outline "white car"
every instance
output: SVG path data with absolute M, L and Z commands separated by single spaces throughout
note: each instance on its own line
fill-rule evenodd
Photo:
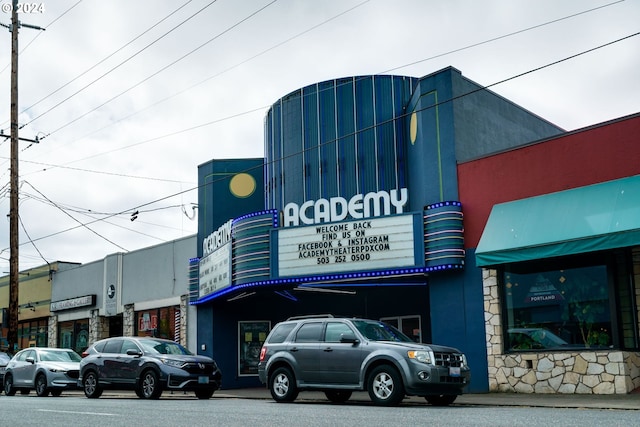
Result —
M 23 394 L 27 394 L 34 388 L 38 396 L 42 397 L 50 395 L 59 396 L 64 389 L 76 389 L 81 357 L 71 349 L 49 348 L 34 347 L 22 350 L 14 355 L 7 366 L 4 377 L 4 391 L 7 396 L 13 396 L 18 390 Z

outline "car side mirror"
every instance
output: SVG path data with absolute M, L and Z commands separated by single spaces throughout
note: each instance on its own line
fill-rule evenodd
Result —
M 127 355 L 134 356 L 138 356 L 138 357 L 142 356 L 142 354 L 139 350 L 135 349 L 128 349 L 126 352 Z
M 33 364 L 35 363 L 35 361 L 34 357 L 27 357 L 26 360 L 26 362 Z
M 340 342 L 342 343 L 346 343 L 357 344 L 360 342 L 357 338 L 353 333 L 342 333 L 340 337 Z

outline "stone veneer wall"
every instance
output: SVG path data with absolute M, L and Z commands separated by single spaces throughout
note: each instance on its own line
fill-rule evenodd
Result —
M 100 316 L 99 309 L 95 309 L 90 311 L 89 326 L 89 340 L 88 344 L 89 346 L 98 341 L 109 336 L 109 318 L 104 316 Z
M 496 270 L 483 269 L 483 283 L 485 323 L 488 363 L 489 387 L 491 392 L 586 394 L 625 394 L 640 386 L 640 353 L 636 352 L 616 351 L 525 353 L 503 354 L 501 305 Z M 640 267 L 640 248 L 633 252 L 637 307 L 640 307 Z
M 57 335 L 58 331 L 57 326 L 57 315 L 51 314 L 48 320 L 48 347 L 53 347 L 53 348 L 57 347 Z
M 123 336 L 127 337 L 134 336 L 135 330 L 135 317 L 134 304 L 128 304 L 124 306 L 123 317 Z
M 180 338 L 179 343 L 185 347 L 188 347 L 187 334 L 187 320 L 188 298 L 186 295 L 182 295 L 180 302 L 180 335 L 179 333 Z

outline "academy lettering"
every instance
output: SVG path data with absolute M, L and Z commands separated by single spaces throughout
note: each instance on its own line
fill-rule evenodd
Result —
M 232 220 L 230 220 L 224 224 L 217 230 L 212 233 L 207 237 L 203 241 L 203 257 L 213 252 L 217 249 L 230 241 L 231 239 Z
M 398 190 L 372 192 L 365 194 L 358 194 L 347 200 L 341 197 L 337 197 L 307 201 L 300 205 L 292 202 L 285 205 L 283 213 L 284 218 L 283 227 L 335 222 L 344 220 L 349 217 L 354 219 L 358 219 L 403 213 L 403 209 L 408 199 L 408 192 L 406 188 Z M 319 233 L 342 231 L 334 226 L 327 226 L 327 230 L 319 231 Z M 396 210 L 392 213 L 392 205 Z

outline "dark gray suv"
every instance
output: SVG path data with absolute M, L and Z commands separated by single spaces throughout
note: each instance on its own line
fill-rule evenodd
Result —
M 220 386 L 221 373 L 215 361 L 207 356 L 193 354 L 183 346 L 170 340 L 148 337 L 115 337 L 101 340 L 93 344 L 82 354 L 83 358 L 79 365 L 80 373 L 78 384 L 88 398 L 99 398 L 105 389 L 126 390 L 134 390 L 141 399 L 158 399 L 164 390 L 181 391 L 194 391 L 198 399 L 209 399 Z
M 261 382 L 266 384 L 276 402 L 290 402 L 295 400 L 300 390 L 322 390 L 330 401 L 338 403 L 348 401 L 353 391 L 366 390 L 374 403 L 380 405 L 398 405 L 406 395 L 424 396 L 431 405 L 444 406 L 451 404 L 470 381 L 470 371 L 464 354 L 454 348 L 430 344 L 416 343 L 392 326 L 379 321 L 355 318 L 339 318 L 327 315 L 323 316 L 291 318 L 276 325 L 267 338 L 261 350 L 258 371 Z

